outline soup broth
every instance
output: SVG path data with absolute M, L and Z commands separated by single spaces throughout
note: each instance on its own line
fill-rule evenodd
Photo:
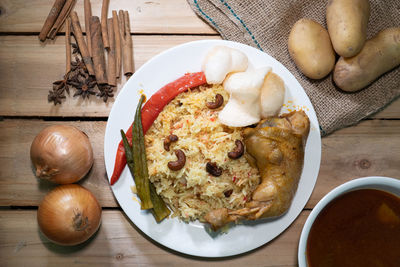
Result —
M 314 222 L 309 234 L 307 244 L 307 259 L 309 267 L 338 266 L 400 266 L 400 198 L 384 191 L 372 189 L 361 189 L 341 195 L 334 200 L 322 210 Z

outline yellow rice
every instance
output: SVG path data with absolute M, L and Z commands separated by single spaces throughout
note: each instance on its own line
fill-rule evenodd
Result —
M 233 128 L 222 125 L 218 119 L 218 113 L 223 107 L 213 110 L 207 108 L 206 103 L 214 100 L 217 93 L 221 94 L 224 98 L 224 105 L 230 97 L 220 84 L 212 86 L 201 86 L 197 89 L 181 94 L 165 107 L 145 136 L 146 150 L 150 179 L 155 186 L 157 191 L 163 198 L 173 211 L 174 215 L 185 221 L 198 219 L 202 221 L 205 214 L 211 210 L 224 207 L 231 209 L 241 208 L 259 183 L 260 178 L 257 169 L 250 166 L 244 156 L 236 160 L 230 159 L 227 155 L 235 146 L 235 139 L 243 140 L 242 134 L 243 128 Z M 173 171 L 168 168 L 168 162 L 177 160 L 174 151 L 178 149 L 183 150 L 186 156 L 186 164 L 180 171 Z M 214 162 L 223 169 L 222 175 L 218 177 L 211 176 L 206 170 L 206 164 L 209 160 Z M 176 134 L 180 140 L 171 144 L 170 151 L 165 150 L 163 144 L 164 139 L 171 134 Z M 223 194 L 230 190 L 234 191 L 228 198 Z

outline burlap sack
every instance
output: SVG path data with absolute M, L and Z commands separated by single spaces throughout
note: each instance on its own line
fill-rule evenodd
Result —
M 288 52 L 287 41 L 291 28 L 297 20 L 304 17 L 312 19 L 318 22 L 326 28 L 326 21 L 325 21 L 327 0 L 237 0 L 187 0 L 193 10 L 221 35 L 225 39 L 244 43 L 262 50 L 280 61 L 287 69 L 293 73 L 305 90 L 314 106 L 319 120 L 322 136 L 326 135 L 338 129 L 354 124 L 376 112 L 382 109 L 400 95 L 400 66 L 382 76 L 366 89 L 356 93 L 344 93 L 333 86 L 332 75 L 320 80 L 312 80 L 307 78 L 297 69 Z M 381 30 L 391 27 L 400 27 L 400 0 L 370 0 L 371 14 L 369 21 L 367 38 L 371 38 Z

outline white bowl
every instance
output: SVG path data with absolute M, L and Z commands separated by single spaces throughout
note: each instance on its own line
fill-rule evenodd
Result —
M 319 214 L 325 207 L 329 203 L 334 199 L 344 193 L 360 189 L 377 189 L 385 191 L 391 193 L 395 195 L 400 196 L 400 180 L 392 178 L 384 177 L 380 177 L 374 176 L 372 177 L 368 177 L 355 179 L 345 183 L 337 187 L 331 191 L 319 201 L 310 214 L 304 226 L 300 237 L 298 253 L 298 263 L 299 267 L 304 267 L 308 266 L 307 261 L 306 251 L 308 236 L 311 228 L 315 220 Z

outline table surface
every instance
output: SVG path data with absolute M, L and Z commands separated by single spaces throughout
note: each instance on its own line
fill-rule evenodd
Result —
M 237 256 L 215 260 L 185 256 L 160 246 L 142 234 L 124 214 L 112 194 L 106 175 L 103 154 L 103 140 L 107 118 L 114 100 L 106 104 L 94 98 L 84 101 L 70 97 L 61 105 L 54 106 L 46 101 L 53 81 L 62 78 L 65 70 L 64 32 L 60 33 L 54 41 L 48 41 L 44 44 L 40 43 L 37 36 L 53 2 L 45 0 L 24 1 L 20 0 L 0 0 L 0 208 L 0 262 L 8 266 L 36 265 L 43 266 L 93 265 L 98 266 L 116 264 L 173 266 L 180 265 L 217 265 L 242 266 L 247 264 L 253 266 L 296 266 L 298 241 L 304 223 L 312 209 L 323 196 L 335 187 L 355 178 L 374 175 L 394 177 L 400 177 L 400 99 L 396 100 L 385 109 L 355 126 L 340 130 L 322 139 L 322 158 L 319 176 L 314 190 L 305 208 L 289 228 L 271 242 L 252 252 Z M 54 185 L 38 181 L 32 172 L 29 151 L 32 140 L 46 125 L 67 124 L 76 126 L 87 133 L 93 146 L 95 161 L 89 176 L 79 183 L 94 193 L 103 208 L 101 229 L 90 241 L 75 247 L 62 247 L 51 243 L 40 233 L 36 219 L 37 207 L 43 197 Z M 217 33 L 194 14 L 185 0 L 112 0 L 110 10 L 129 9 L 134 47 L 134 63 L 136 69 L 156 54 L 176 45 L 195 40 L 208 39 L 222 39 Z M 75 7 L 83 26 L 83 1 L 78 1 Z M 92 1 L 93 15 L 100 15 L 101 1 Z M 117 95 L 125 80 L 119 82 Z

